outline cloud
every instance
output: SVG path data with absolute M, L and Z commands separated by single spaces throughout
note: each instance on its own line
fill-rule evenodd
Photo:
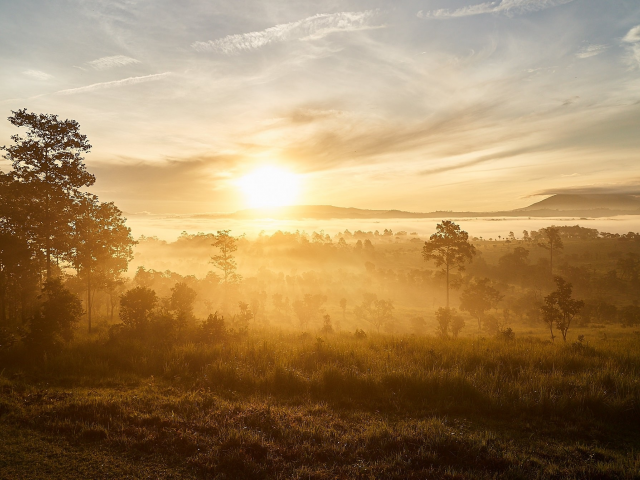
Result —
M 442 9 L 426 12 L 421 11 L 416 15 L 420 18 L 447 19 L 494 13 L 500 13 L 509 16 L 534 12 L 558 6 L 572 2 L 573 0 L 501 0 L 472 5 L 453 10 L 447 9 Z
M 118 198 L 124 209 L 133 211 L 148 210 L 151 203 L 154 213 L 165 212 L 175 213 L 181 211 L 202 211 L 202 198 L 220 198 L 220 190 L 224 190 L 228 183 L 221 174 L 243 161 L 243 157 L 235 155 L 213 155 L 189 157 L 180 160 L 169 158 L 159 162 L 145 162 L 130 158 L 121 158 L 127 163 L 97 163 L 89 166 L 89 170 L 96 175 L 97 181 L 95 188 L 97 194 L 107 199 Z
M 640 178 L 624 183 L 616 183 L 596 185 L 593 184 L 589 185 L 578 186 L 563 188 L 556 188 L 541 190 L 530 196 L 565 194 L 580 194 L 584 195 L 591 194 L 608 194 L 631 195 L 640 195 Z
M 623 43 L 627 43 L 627 63 L 633 68 L 640 67 L 640 24 L 630 30 L 623 39 Z
M 452 164 L 439 167 L 432 168 L 419 172 L 420 175 L 431 175 L 465 168 L 497 160 L 514 158 L 523 155 L 536 151 L 536 148 L 518 148 L 489 155 L 485 155 L 478 158 L 456 164 Z
M 377 12 L 372 10 L 359 12 L 343 12 L 331 14 L 319 14 L 294 22 L 274 26 L 261 31 L 230 35 L 216 40 L 195 42 L 190 46 L 198 52 L 215 52 L 230 55 L 261 48 L 269 44 L 291 40 L 312 40 L 321 38 L 336 32 L 349 32 L 382 27 L 371 25 L 371 21 Z
M 590 58 L 599 54 L 606 50 L 609 47 L 605 45 L 589 45 L 582 48 L 576 55 L 577 58 L 582 59 Z
M 95 70 L 105 70 L 113 68 L 120 67 L 128 65 L 140 63 L 140 61 L 136 59 L 129 57 L 121 55 L 112 56 L 104 57 L 86 63 Z
M 132 77 L 120 80 L 107 82 L 98 83 L 82 87 L 63 90 L 54 93 L 57 95 L 67 95 L 91 92 L 97 90 L 113 88 L 122 86 L 133 85 L 146 82 L 159 80 L 171 74 L 171 72 L 164 72 L 166 73 L 155 74 L 137 77 Z
M 37 70 L 27 70 L 21 73 L 35 79 L 40 80 L 48 80 L 52 78 L 53 78 L 53 76 L 44 72 Z
M 626 35 L 623 39 L 623 42 L 630 43 L 639 43 L 640 41 L 640 25 L 637 26 L 632 28 Z

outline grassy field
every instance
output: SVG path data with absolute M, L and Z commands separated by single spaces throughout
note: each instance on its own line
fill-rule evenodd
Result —
M 223 479 L 264 478 L 332 479 L 337 478 L 461 478 L 640 478 L 640 334 L 619 328 L 605 336 L 588 335 L 583 342 L 552 344 L 539 338 L 517 335 L 515 340 L 477 339 L 442 340 L 432 337 L 370 335 L 363 340 L 346 333 L 321 336 L 272 331 L 255 332 L 214 345 L 149 346 L 133 341 L 113 343 L 103 339 L 81 339 L 62 352 L 25 363 L 25 353 L 18 348 L 3 355 L 0 382 L 0 478 L 214 478 Z

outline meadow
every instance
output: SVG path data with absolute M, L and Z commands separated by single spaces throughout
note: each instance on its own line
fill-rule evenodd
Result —
M 271 329 L 224 335 L 211 343 L 187 342 L 161 347 L 134 339 L 116 341 L 108 337 L 80 337 L 61 352 L 42 358 L 29 358 L 29 351 L 16 347 L 3 355 L 0 382 L 0 478 L 212 478 L 223 479 L 284 478 L 315 479 L 352 478 L 638 478 L 640 465 L 640 333 L 639 329 L 577 327 L 579 341 L 555 344 L 543 338 L 543 329 L 530 335 L 516 330 L 515 338 L 483 337 L 444 340 L 431 336 L 338 333 L 314 334 Z

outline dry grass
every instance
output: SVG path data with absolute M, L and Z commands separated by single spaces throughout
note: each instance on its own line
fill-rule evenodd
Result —
M 346 334 L 318 338 L 291 333 L 255 332 L 249 336 L 210 346 L 186 344 L 160 349 L 137 343 L 79 342 L 65 351 L 22 369 L 13 366 L 25 361 L 18 350 L 1 360 L 7 367 L 0 378 L 0 436 L 11 440 L 0 454 L 0 477 L 27 478 L 113 478 L 203 478 L 637 478 L 640 467 L 640 339 L 636 334 L 586 345 L 553 345 L 537 339 L 519 338 L 511 343 L 492 339 L 443 341 L 432 338 L 373 336 L 361 341 Z M 49 473 L 39 475 L 33 466 L 39 464 Z

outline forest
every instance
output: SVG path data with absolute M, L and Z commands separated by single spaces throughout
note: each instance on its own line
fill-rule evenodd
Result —
M 430 237 L 384 228 L 375 231 L 347 230 L 343 232 L 265 232 L 252 239 L 224 227 L 210 233 L 186 233 L 171 242 L 152 237 L 133 238 L 122 210 L 90 193 L 95 180 L 83 161 L 92 148 L 76 121 L 18 110 L 8 120 L 20 130 L 2 150 L 11 170 L 0 173 L 0 442 L 0 478 L 257 478 L 638 478 L 640 455 L 640 233 L 613 234 L 577 225 L 552 225 L 536 231 L 506 232 L 493 238 L 471 237 L 458 220 L 443 219 Z

